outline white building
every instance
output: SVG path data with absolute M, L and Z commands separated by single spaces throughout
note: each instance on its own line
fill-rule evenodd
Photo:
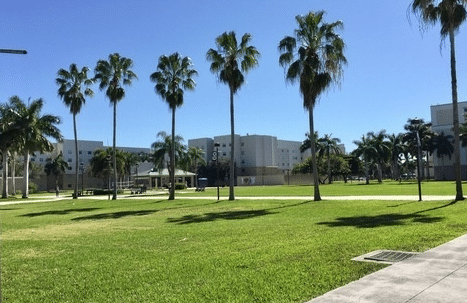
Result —
M 431 105 L 431 115 L 432 129 L 435 133 L 449 135 L 453 135 L 453 112 L 452 103 L 436 105 Z M 436 180 L 455 180 L 454 171 L 454 158 L 449 159 L 447 156 L 440 158 L 436 157 L 436 152 L 433 157 L 434 175 Z M 461 174 L 463 180 L 467 179 L 467 147 L 460 146 Z M 458 114 L 459 124 L 461 125 L 466 121 L 467 107 L 467 102 L 458 102 Z
M 245 136 L 235 135 L 235 153 L 234 157 L 237 169 L 236 174 L 238 178 L 238 183 L 241 184 L 246 180 L 250 185 L 252 181 L 256 184 L 285 184 L 284 177 L 289 171 L 293 169 L 294 165 L 301 162 L 310 155 L 310 150 L 303 153 L 300 152 L 301 141 L 293 141 L 279 140 L 276 136 L 260 135 L 247 135 Z M 218 151 L 220 160 L 230 160 L 231 146 L 230 134 L 223 136 L 217 136 L 213 138 L 200 138 L 188 140 L 188 146 L 200 148 L 204 152 L 206 162 L 211 161 L 212 155 L 215 150 L 214 144 L 219 143 Z
M 45 154 L 37 153 L 30 157 L 30 161 L 38 164 L 44 166 L 47 159 L 59 154 L 62 153 L 64 159 L 68 164 L 69 168 L 63 176 L 63 185 L 60 187 L 66 189 L 71 189 L 73 185 L 76 165 L 75 141 L 70 139 L 64 139 L 63 141 L 54 144 L 55 147 L 53 153 L 43 153 Z M 96 149 L 107 149 L 109 147 L 104 146 L 102 141 L 98 141 L 78 140 L 78 165 L 83 164 L 84 171 L 85 173 L 90 171 L 90 163 Z M 116 148 L 133 153 L 150 153 L 150 148 L 126 147 L 118 147 Z M 102 185 L 91 184 L 97 182 L 94 178 L 87 177 L 82 180 L 86 188 L 87 187 L 98 187 Z

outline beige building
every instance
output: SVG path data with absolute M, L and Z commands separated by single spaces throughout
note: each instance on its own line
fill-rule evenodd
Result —
M 296 164 L 301 162 L 305 159 L 310 156 L 310 150 L 300 153 L 300 147 L 303 141 L 293 141 L 281 140 L 274 136 L 262 135 L 251 135 L 247 134 L 246 136 L 235 135 L 235 153 L 234 157 L 236 165 L 237 185 L 263 185 L 284 184 L 288 183 L 286 177 Z M 215 143 L 219 143 L 219 160 L 230 160 L 230 135 L 224 136 L 217 136 L 213 138 L 201 138 L 188 140 L 188 146 L 200 148 L 204 152 L 206 162 L 211 161 L 212 155 L 216 148 L 214 147 Z
M 436 105 L 431 105 L 431 114 L 432 130 L 440 135 L 443 131 L 444 135 L 453 135 L 453 112 L 452 103 Z M 435 151 L 433 158 L 434 176 L 436 180 L 455 180 L 454 171 L 454 158 L 449 159 L 447 156 L 438 158 Z M 467 180 L 467 147 L 461 147 L 460 149 L 461 171 L 462 180 Z M 461 125 L 466 122 L 467 106 L 467 102 L 458 102 L 458 114 L 459 124 Z

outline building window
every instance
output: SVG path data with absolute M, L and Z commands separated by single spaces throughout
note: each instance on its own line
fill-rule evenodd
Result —
M 82 154 L 82 150 L 80 150 L 79 153 L 80 156 Z
M 39 162 L 44 162 L 44 160 L 45 159 L 41 158 L 40 157 Z
M 68 154 L 72 154 L 72 151 L 70 150 L 68 150 Z
M 92 151 L 88 151 L 88 155 L 92 155 Z
M 31 162 L 35 162 L 35 158 L 31 158 L 30 160 Z
M 226 152 L 223 152 L 223 156 L 226 156 L 227 155 Z
M 223 145 L 222 143 L 222 147 L 226 147 L 226 146 L 225 142 Z
M 73 159 L 69 158 L 68 157 L 67 162 L 71 162 L 70 163 L 73 161 L 71 160 Z
M 241 144 L 242 148 L 244 146 L 244 142 L 242 142 Z

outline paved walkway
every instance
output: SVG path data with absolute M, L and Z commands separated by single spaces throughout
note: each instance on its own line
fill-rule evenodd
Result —
M 350 303 L 354 302 L 363 303 L 375 302 L 382 303 L 460 303 L 467 302 L 467 234 L 454 240 L 413 257 L 392 265 L 356 281 L 327 293 L 308 302 L 309 303 Z

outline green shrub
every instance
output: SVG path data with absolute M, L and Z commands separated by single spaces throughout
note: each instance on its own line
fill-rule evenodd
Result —
M 96 189 L 95 191 L 94 189 L 93 195 L 106 195 L 113 194 L 113 189 Z M 123 194 L 124 192 L 124 190 L 122 189 L 118 189 L 117 192 L 117 194 Z
M 186 189 L 186 188 L 185 184 L 181 183 L 176 183 L 175 186 L 175 190 L 181 190 Z
M 34 182 L 29 182 L 28 186 L 29 192 L 30 193 L 36 193 L 38 191 L 38 187 L 37 184 L 33 183 Z

